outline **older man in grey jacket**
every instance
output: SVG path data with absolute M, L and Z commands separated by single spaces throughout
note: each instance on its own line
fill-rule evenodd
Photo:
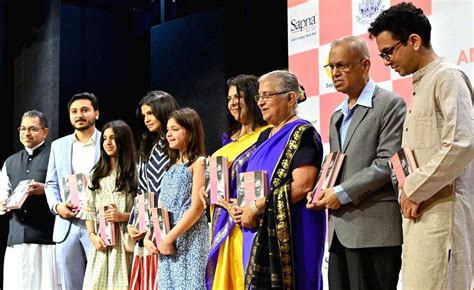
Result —
M 322 191 L 320 199 L 316 205 L 308 204 L 310 208 L 323 207 L 329 209 L 329 289 L 396 289 L 401 263 L 401 247 L 402 241 L 401 218 L 397 195 L 391 184 L 388 160 L 400 148 L 403 120 L 406 112 L 404 99 L 379 87 L 368 77 L 371 63 L 367 45 L 361 38 L 351 36 L 336 40 L 331 45 L 328 64 L 324 68 L 330 70 L 335 89 L 349 97 L 333 113 L 330 123 L 330 152 L 340 151 L 346 155 L 337 184 L 334 188 L 329 188 Z

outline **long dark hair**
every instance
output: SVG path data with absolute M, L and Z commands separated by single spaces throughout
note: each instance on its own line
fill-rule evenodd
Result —
M 116 171 L 117 173 L 115 185 L 115 191 L 121 191 L 135 194 L 138 187 L 136 165 L 136 149 L 132 131 L 128 125 L 122 120 L 115 120 L 107 123 L 102 127 L 102 132 L 109 128 L 113 130 L 115 143 L 117 148 Z M 109 175 L 112 170 L 110 163 L 110 156 L 108 156 L 101 143 L 101 155 L 97 164 L 93 167 L 92 184 L 91 190 L 96 190 L 100 189 L 100 185 L 99 181 L 103 178 Z M 99 141 L 103 143 L 103 138 Z
M 174 119 L 176 123 L 185 129 L 187 133 L 188 140 L 185 151 L 184 155 L 188 158 L 188 166 L 192 164 L 197 158 L 205 155 L 204 141 L 205 135 L 201 119 L 195 110 L 190 108 L 184 108 L 178 110 L 174 112 L 170 115 L 170 119 Z M 179 150 L 169 148 L 168 153 L 169 151 L 170 162 L 168 168 L 172 165 L 176 163 L 179 157 Z
M 163 91 L 156 90 L 149 92 L 142 98 L 137 107 L 136 114 L 137 121 L 139 125 L 139 131 L 141 135 L 140 148 L 140 159 L 146 162 L 150 155 L 153 147 L 160 139 L 164 139 L 165 134 L 164 134 L 167 121 L 171 113 L 180 108 L 174 97 L 168 93 Z M 146 105 L 150 106 L 153 114 L 159 121 L 162 127 L 158 134 L 149 131 L 144 124 L 141 109 L 142 105 Z M 168 142 L 164 142 L 165 148 Z
M 248 119 L 252 122 L 252 129 L 254 130 L 267 124 L 263 119 L 261 112 L 256 103 L 253 97 L 258 94 L 259 83 L 257 77 L 253 75 L 240 74 L 238 76 L 230 78 L 227 82 L 227 92 L 232 85 L 236 87 L 239 100 L 239 113 L 241 109 L 240 106 L 240 99 L 243 94 L 244 101 L 246 105 L 246 115 Z M 228 126 L 229 130 L 227 132 L 230 137 L 240 129 L 242 125 L 230 114 L 229 110 L 227 110 L 227 116 Z

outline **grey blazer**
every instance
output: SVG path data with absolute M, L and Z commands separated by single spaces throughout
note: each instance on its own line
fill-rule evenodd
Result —
M 58 203 L 66 201 L 68 197 L 63 189 L 62 178 L 72 174 L 72 150 L 74 138 L 74 134 L 71 134 L 58 139 L 52 142 L 46 178 L 46 182 L 45 192 L 49 206 L 52 212 L 56 214 L 53 209 Z M 56 215 L 55 224 L 53 234 L 53 241 L 60 242 L 64 240 L 69 231 L 72 221 L 79 221 L 76 219 L 65 219 L 58 215 Z M 95 138 L 96 142 L 95 155 L 95 162 L 99 161 L 100 153 L 100 149 L 102 144 L 101 139 L 101 133 L 97 129 L 94 134 L 96 134 Z
M 335 232 L 343 246 L 347 248 L 357 248 L 380 247 L 402 245 L 402 230 L 400 208 L 398 202 L 398 194 L 394 191 L 390 178 L 390 173 L 387 161 L 401 146 L 402 127 L 406 111 L 406 106 L 403 99 L 391 92 L 376 86 L 372 99 L 372 108 L 357 106 L 346 135 L 346 141 L 341 149 L 339 129 L 343 116 L 340 110 L 335 111 L 331 117 L 330 128 L 330 152 L 340 151 L 346 154 L 338 182 L 353 201 L 335 210 L 329 210 L 329 244 L 330 246 Z

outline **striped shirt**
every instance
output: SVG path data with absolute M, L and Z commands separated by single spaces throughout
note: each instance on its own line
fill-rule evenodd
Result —
M 159 140 L 161 141 L 157 142 L 153 148 L 148 161 L 144 162 L 140 159 L 139 168 L 139 193 L 150 192 L 155 192 L 155 199 L 157 199 L 159 195 L 160 191 L 160 185 L 163 174 L 166 170 L 166 166 L 169 164 L 169 159 L 165 151 L 163 143 L 165 141 Z

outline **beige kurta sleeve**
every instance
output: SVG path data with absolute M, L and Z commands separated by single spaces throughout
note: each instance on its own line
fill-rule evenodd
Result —
M 441 141 L 441 145 L 434 144 L 438 149 L 428 162 L 423 164 L 410 175 L 405 181 L 404 190 L 411 201 L 418 202 L 422 202 L 429 199 L 441 189 L 453 181 L 471 161 L 474 157 L 474 122 L 472 102 L 473 94 L 471 85 L 466 75 L 459 70 L 454 68 L 450 68 L 442 71 L 433 83 L 429 85 L 430 91 L 422 93 L 428 93 L 433 94 L 436 109 L 432 116 L 432 123 L 436 123 L 437 131 L 432 132 L 433 138 Z

